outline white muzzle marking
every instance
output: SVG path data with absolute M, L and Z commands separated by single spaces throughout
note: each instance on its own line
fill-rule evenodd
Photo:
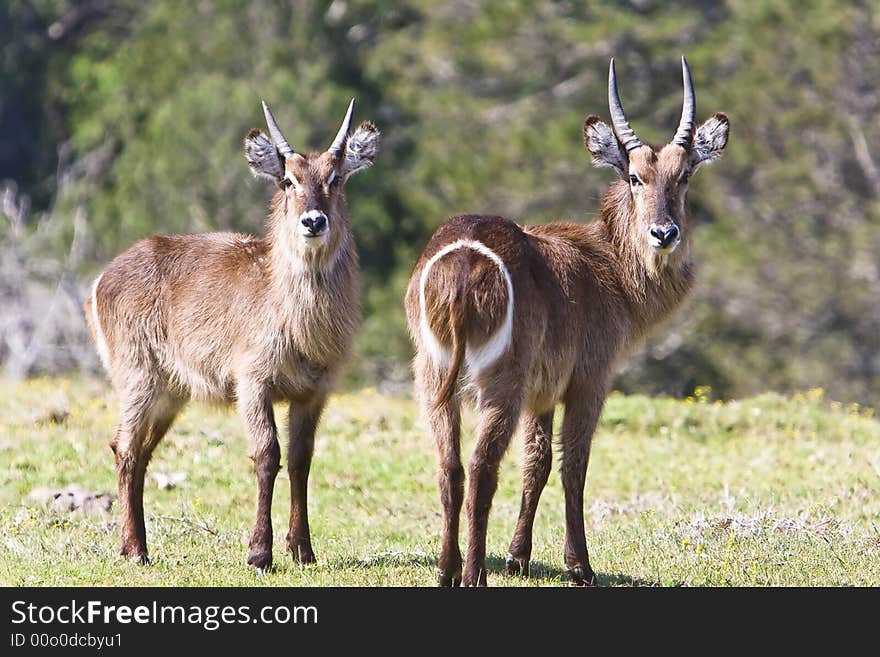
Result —
M 312 209 L 301 213 L 299 217 L 299 231 L 301 236 L 305 238 L 306 243 L 315 246 L 322 244 L 330 228 L 330 221 L 324 212 L 316 209 Z M 323 229 L 319 232 L 314 232 L 302 222 L 307 219 L 314 221 L 321 217 L 326 221 Z

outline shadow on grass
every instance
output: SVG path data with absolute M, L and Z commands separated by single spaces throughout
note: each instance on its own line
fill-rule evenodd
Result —
M 664 586 L 661 582 L 621 573 L 597 573 L 598 587 L 659 587 Z M 530 563 L 528 577 L 533 580 L 542 580 L 566 585 L 570 584 L 570 577 L 566 570 L 542 561 L 532 560 Z M 506 575 L 506 559 L 496 554 L 487 555 L 487 570 L 491 573 Z M 680 586 L 683 584 L 677 582 L 672 586 Z
M 560 583 L 568 583 L 568 576 L 565 570 L 539 560 L 532 560 L 529 565 L 528 579 L 537 580 L 552 581 Z M 507 576 L 506 569 L 506 556 L 503 557 L 496 554 L 489 554 L 486 559 L 486 566 L 489 573 L 499 574 Z M 525 575 L 513 575 L 510 577 L 522 577 Z
M 347 557 L 333 559 L 326 564 L 331 568 L 367 568 L 420 566 L 425 567 L 436 567 L 438 557 L 421 552 L 389 551 L 357 558 Z
M 367 568 L 412 567 L 437 568 L 437 556 L 419 552 L 389 551 L 361 558 L 337 558 L 326 564 L 331 568 Z M 532 560 L 529 568 L 528 579 L 532 580 L 550 582 L 560 585 L 569 585 L 570 578 L 566 570 L 540 560 Z M 663 587 L 661 582 L 621 573 L 597 573 L 598 587 Z M 494 576 L 515 577 L 524 577 L 521 575 L 506 575 L 506 558 L 497 554 L 489 554 L 486 559 L 487 571 Z M 676 583 L 672 586 L 681 585 L 681 583 Z
M 654 580 L 648 580 L 639 577 L 621 573 L 597 573 L 598 586 L 607 587 L 660 587 L 664 586 L 661 582 Z M 683 583 L 677 582 L 672 586 L 681 586 Z

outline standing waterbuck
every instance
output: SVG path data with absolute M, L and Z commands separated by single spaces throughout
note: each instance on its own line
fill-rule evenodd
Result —
M 287 545 L 298 562 L 314 562 L 307 515 L 307 484 L 317 423 L 336 375 L 348 355 L 360 317 L 358 261 L 343 191 L 347 177 L 371 165 L 379 149 L 379 131 L 366 121 L 349 137 L 354 99 L 336 136 L 326 153 L 295 153 L 280 131 L 266 103 L 263 108 L 270 136 L 253 129 L 244 140 L 245 156 L 254 174 L 274 181 L 279 188 L 273 197 L 266 238 L 230 233 L 147 237 L 111 261 L 95 282 L 84 307 L 92 337 L 119 398 L 121 417 L 110 444 L 115 456 L 122 527 L 121 554 L 147 562 L 147 551 L 143 505 L 144 477 L 151 454 L 189 398 L 215 403 L 234 403 L 247 428 L 258 487 L 256 518 L 250 538 L 248 564 L 263 570 L 272 564 L 271 500 L 281 457 L 272 402 L 288 400 L 288 465 L 292 502 Z
M 595 116 L 588 116 L 583 127 L 584 142 L 596 165 L 614 168 L 621 177 L 604 195 L 598 222 L 585 224 L 559 222 L 523 228 L 498 216 L 455 216 L 439 226 L 415 266 L 406 293 L 407 321 L 417 352 L 414 364 L 416 383 L 440 455 L 439 484 L 444 520 L 438 577 L 441 585 L 486 585 L 486 524 L 502 459 L 521 414 L 524 428 L 523 490 L 520 513 L 507 558 L 508 573 L 529 572 L 534 514 L 551 468 L 553 414 L 557 403 L 566 406 L 561 435 L 561 474 L 565 497 L 566 530 L 563 560 L 574 584 L 593 585 L 597 580 L 589 562 L 584 530 L 583 493 L 591 443 L 617 359 L 682 302 L 694 279 L 690 248 L 690 220 L 686 200 L 688 179 L 703 163 L 719 158 L 728 140 L 728 119 L 717 113 L 695 130 L 695 98 L 688 66 L 682 57 L 684 96 L 681 120 L 672 142 L 658 149 L 641 143 L 628 123 L 618 96 L 613 59 L 609 71 L 609 100 L 613 130 Z M 467 487 L 468 544 L 464 565 L 458 543 L 459 517 L 464 498 L 465 476 L 460 453 L 460 405 L 456 392 L 460 386 L 475 397 L 479 420 Z

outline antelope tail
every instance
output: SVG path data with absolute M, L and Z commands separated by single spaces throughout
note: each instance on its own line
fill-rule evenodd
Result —
M 444 376 L 437 398 L 433 405 L 434 412 L 451 400 L 460 371 L 465 359 L 466 351 L 466 334 L 467 285 L 469 270 L 466 258 L 461 258 L 463 265 L 459 269 L 455 292 L 448 317 L 452 343 L 452 349 L 451 360 L 449 368 Z

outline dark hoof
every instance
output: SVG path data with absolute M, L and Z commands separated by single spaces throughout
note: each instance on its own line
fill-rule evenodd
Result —
M 271 568 L 272 562 L 272 555 L 271 548 L 258 548 L 254 547 L 251 551 L 246 563 L 253 567 L 258 571 L 265 572 Z
M 151 565 L 151 562 L 146 551 L 141 548 L 131 548 L 123 546 L 120 552 L 122 556 L 141 565 L 147 566 Z
M 529 575 L 530 558 L 519 558 L 508 555 L 505 562 L 506 572 L 509 576 L 519 576 L 528 577 Z
M 486 573 L 485 569 L 481 569 L 477 575 L 472 575 L 467 573 L 463 574 L 461 586 L 466 587 L 484 587 L 488 586 Z
M 311 564 L 316 562 L 316 558 L 311 548 L 299 547 L 301 548 L 292 549 L 291 552 L 294 562 L 302 564 Z
M 462 579 L 461 586 L 469 588 L 473 587 L 475 588 L 480 587 L 478 588 L 488 587 L 487 578 L 477 578 L 476 580 L 472 580 Z
M 451 575 L 440 572 L 438 575 L 438 586 L 442 588 L 448 588 L 457 587 L 461 585 L 461 575 Z
M 598 583 L 595 573 L 588 567 L 578 566 L 574 568 L 568 569 L 568 573 L 571 579 L 571 585 L 581 587 L 596 587 Z

